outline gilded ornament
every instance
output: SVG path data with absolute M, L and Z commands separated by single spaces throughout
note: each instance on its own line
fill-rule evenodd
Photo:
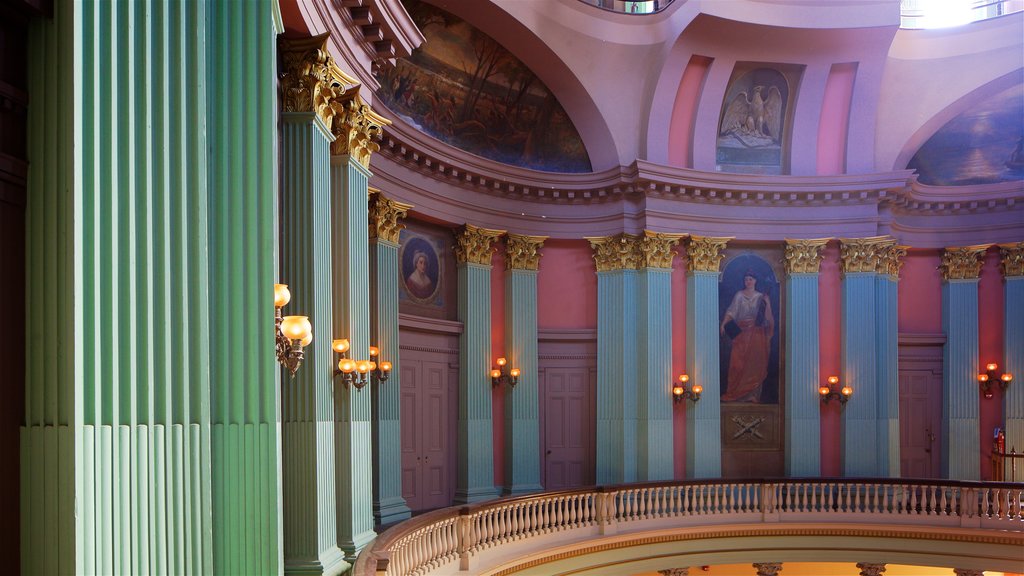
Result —
M 589 237 L 585 238 L 590 242 L 592 248 L 597 271 L 636 270 L 643 266 L 643 253 L 641 249 L 638 236 L 626 233 L 607 237 Z
M 880 274 L 884 274 L 898 280 L 900 271 L 904 262 L 904 258 L 910 246 L 893 244 L 884 245 L 880 247 L 879 267 L 876 271 Z
M 940 266 L 944 280 L 978 279 L 983 265 L 983 256 L 990 244 L 961 247 L 949 247 L 945 249 Z
M 369 168 L 371 155 L 380 149 L 378 141 L 383 133 L 383 127 L 392 123 L 375 112 L 362 99 L 358 94 L 349 94 L 343 97 L 332 100 L 331 107 L 335 114 L 335 121 L 332 129 L 335 139 L 331 146 L 332 155 L 349 155 L 366 168 Z
M 1017 277 L 1024 276 L 1024 241 L 1020 242 L 1004 244 L 998 244 L 1001 256 L 1001 265 L 1004 277 Z
M 549 237 L 543 236 L 529 236 L 513 234 L 508 234 L 506 244 L 506 270 L 538 270 L 540 254 L 538 250 L 542 247 L 544 242 Z
M 728 242 L 733 237 L 704 237 L 691 235 L 687 250 L 689 266 L 689 271 L 695 271 L 718 272 L 721 261 L 724 255 L 722 253 Z
M 493 230 L 481 228 L 472 225 L 466 224 L 461 232 L 456 235 L 456 243 L 454 250 L 458 264 L 470 264 L 491 265 L 491 258 L 494 251 L 492 243 L 506 232 L 502 230 Z
M 895 239 L 888 236 L 876 236 L 878 237 L 858 238 L 854 239 L 844 238 L 840 239 L 840 260 L 842 273 L 874 272 L 878 271 L 880 259 L 885 247 L 895 244 Z
M 639 247 L 642 253 L 644 267 L 653 268 L 671 268 L 673 260 L 676 254 L 674 248 L 686 235 L 682 234 L 660 233 L 644 230 L 644 237 L 639 239 Z
M 820 272 L 820 264 L 823 259 L 823 250 L 830 238 L 820 239 L 786 239 L 785 266 L 787 274 L 807 273 L 814 274 Z
M 856 567 L 860 569 L 860 576 L 881 576 L 886 570 L 885 564 L 873 563 L 857 563 Z
M 376 239 L 398 244 L 400 231 L 404 228 L 403 224 L 399 223 L 399 219 L 405 218 L 412 205 L 404 203 L 385 197 L 378 191 L 372 191 L 369 203 L 369 233 L 371 239 Z
M 329 34 L 323 34 L 315 37 L 296 39 L 283 38 L 278 42 L 281 59 L 281 74 L 279 78 L 279 87 L 282 110 L 286 112 L 314 112 L 331 130 L 335 113 L 331 102 L 348 94 L 355 94 L 359 88 L 359 83 L 338 68 L 329 53 L 327 45 Z

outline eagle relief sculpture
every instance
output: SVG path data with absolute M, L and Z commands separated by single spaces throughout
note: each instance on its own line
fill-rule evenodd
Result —
M 738 93 L 728 105 L 723 116 L 720 128 L 720 145 L 724 143 L 725 137 L 731 137 L 739 144 L 746 147 L 763 147 L 781 144 L 782 115 L 783 99 L 779 89 L 775 86 L 767 87 L 758 85 L 753 87 L 753 95 L 749 96 L 746 91 Z

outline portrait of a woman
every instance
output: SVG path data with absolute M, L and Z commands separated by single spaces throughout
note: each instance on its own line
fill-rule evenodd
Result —
M 428 264 L 428 258 L 426 253 L 422 251 L 416 251 L 413 256 L 413 263 L 414 269 L 406 278 L 406 286 L 410 293 L 414 296 L 421 299 L 426 299 L 433 293 L 435 286 L 433 279 L 427 274 Z
M 437 249 L 427 237 L 415 235 L 403 229 L 400 239 L 402 245 L 400 253 L 402 285 L 404 289 L 402 296 L 415 304 L 424 305 L 438 305 L 441 267 Z
M 763 292 L 758 290 L 758 278 L 753 270 L 749 269 L 743 274 L 743 288 L 736 292 L 720 321 L 720 332 L 723 337 L 731 339 L 727 375 L 727 388 L 720 398 L 724 402 L 761 402 L 762 386 L 768 376 L 772 341 L 775 329 L 775 320 L 770 298 Z M 731 322 L 737 327 L 739 331 L 726 331 Z

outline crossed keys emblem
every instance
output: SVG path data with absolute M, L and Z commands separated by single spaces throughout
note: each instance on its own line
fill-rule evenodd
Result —
M 764 437 L 758 429 L 759 425 L 765 421 L 765 417 L 753 416 L 748 419 L 738 415 L 734 415 L 731 419 L 737 426 L 737 431 L 733 434 L 732 439 L 737 439 L 747 434 L 759 439 L 764 439 Z

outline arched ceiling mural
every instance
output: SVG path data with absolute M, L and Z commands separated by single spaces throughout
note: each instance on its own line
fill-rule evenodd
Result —
M 395 67 L 382 70 L 377 76 L 381 86 L 376 95 L 389 109 L 420 130 L 451 145 L 486 158 L 517 166 L 552 172 L 591 172 L 591 163 L 579 133 L 556 98 L 542 81 L 518 59 L 487 35 L 456 16 L 418 0 L 406 0 L 403 4 L 427 40 L 407 59 L 400 59 Z
M 906 166 L 919 172 L 919 183 L 940 186 L 972 185 L 1024 180 L 1024 81 L 995 95 L 979 105 L 961 113 L 943 126 L 925 142 Z

